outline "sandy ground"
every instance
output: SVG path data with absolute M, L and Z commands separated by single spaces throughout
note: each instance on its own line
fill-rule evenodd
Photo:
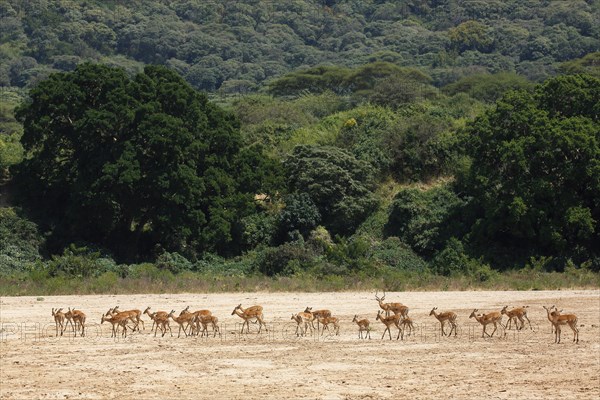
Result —
M 123 399 L 204 398 L 320 398 L 326 399 L 425 398 L 457 398 L 600 399 L 600 291 L 591 291 L 481 292 L 425 292 L 387 293 L 386 301 L 402 302 L 409 307 L 417 330 L 403 341 L 382 339 L 383 325 L 375 319 L 378 308 L 374 293 L 360 292 L 336 293 L 262 293 L 100 296 L 0 297 L 0 399 L 115 398 Z M 146 330 L 121 338 L 110 338 L 110 324 L 100 324 L 102 312 L 117 304 L 123 309 L 152 307 L 153 310 L 179 311 L 189 304 L 191 309 L 210 308 L 220 319 L 222 336 L 205 338 L 177 336 L 154 337 L 146 316 Z M 534 329 L 512 330 L 483 339 L 481 325 L 468 317 L 474 307 L 485 313 L 505 306 L 530 305 L 528 314 Z M 296 337 L 290 315 L 307 307 L 330 309 L 341 321 L 340 335 Z M 87 313 L 87 336 L 74 338 L 68 330 L 63 337 L 56 337 L 50 308 L 71 306 Z M 579 316 L 580 344 L 572 344 L 572 330 L 563 327 L 562 343 L 556 346 L 543 305 L 554 305 Z M 269 332 L 258 334 L 254 324 L 250 334 L 239 335 L 241 319 L 230 314 L 237 303 L 263 305 Z M 458 313 L 458 337 L 439 337 L 439 323 L 428 314 L 433 306 Z M 355 313 L 370 319 L 372 340 L 360 340 L 352 320 Z

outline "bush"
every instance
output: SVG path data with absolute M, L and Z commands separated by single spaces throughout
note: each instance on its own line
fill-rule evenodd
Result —
M 465 203 L 446 185 L 434 187 L 428 190 L 423 190 L 416 188 L 409 188 L 401 190 L 396 196 L 392 204 L 388 221 L 384 229 L 387 236 L 397 236 L 403 242 L 409 245 L 420 256 L 431 257 L 442 248 L 449 237 L 455 235 L 459 237 L 464 229 L 460 224 L 463 218 L 459 217 Z
M 100 293 L 104 293 L 114 291 L 118 287 L 119 281 L 119 275 L 112 271 L 107 271 L 102 274 L 95 279 L 92 283 L 92 288 L 95 292 Z
M 157 259 L 155 265 L 160 270 L 165 270 L 170 272 L 174 274 L 184 271 L 193 269 L 193 264 L 183 256 L 176 252 L 171 253 L 169 252 L 163 252 Z
M 39 233 L 36 224 L 18 215 L 17 210 L 10 208 L 0 208 L 0 274 L 6 274 L 27 269 L 27 266 L 42 258 L 39 251 L 44 239 Z
M 497 274 L 490 266 L 472 258 L 466 254 L 463 244 L 457 238 L 451 238 L 446 244 L 445 248 L 435 256 L 431 263 L 431 268 L 434 273 L 445 276 L 467 276 L 475 278 L 478 282 L 484 282 L 489 280 Z
M 414 252 L 409 246 L 404 243 L 397 237 L 389 237 L 382 242 L 378 243 L 368 252 L 368 256 L 381 263 L 394 269 L 416 271 L 422 272 L 427 271 L 428 267 L 427 263 Z
M 62 256 L 52 256 L 51 260 L 46 263 L 46 268 L 49 276 L 84 277 L 99 276 L 103 271 L 102 266 L 106 264 L 106 260 L 100 261 L 100 252 L 90 252 L 87 247 L 78 247 L 72 244 L 64 250 Z
M 254 268 L 256 271 L 268 276 L 283 275 L 290 275 L 300 270 L 308 269 L 311 265 L 314 259 L 314 254 L 307 249 L 304 245 L 297 242 L 287 243 L 277 247 L 271 247 L 264 249 L 258 256 Z

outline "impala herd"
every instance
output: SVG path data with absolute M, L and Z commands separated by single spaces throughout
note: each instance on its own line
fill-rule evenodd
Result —
M 128 328 L 133 332 L 145 329 L 144 322 L 141 317 L 145 313 L 153 321 L 152 329 L 155 337 L 160 329 L 163 338 L 168 330 L 173 337 L 170 320 L 174 321 L 179 327 L 178 338 L 183 330 L 185 336 L 199 335 L 208 337 L 210 326 L 213 336 L 221 335 L 217 317 L 208 310 L 204 309 L 191 312 L 188 306 L 177 315 L 173 309 L 170 313 L 163 311 L 151 312 L 151 307 L 147 307 L 143 312 L 137 309 L 121 311 L 117 305 L 102 315 L 100 323 L 109 322 L 112 326 L 111 337 L 117 337 L 120 328 L 122 337 L 126 337 Z M 478 314 L 475 308 L 468 318 L 473 318 L 483 326 L 482 337 L 492 337 L 500 325 L 505 332 L 514 324 L 517 330 L 524 329 L 526 320 L 532 330 L 527 313 L 527 306 L 510 309 L 506 306 L 500 311 Z M 381 309 L 377 312 L 376 320 L 381 322 L 385 327 L 381 340 L 387 332 L 391 341 L 392 338 L 391 330 L 394 326 L 398 331 L 396 339 L 404 339 L 405 330 L 409 336 L 415 328 L 412 319 L 408 316 L 409 308 L 401 303 L 384 303 L 385 291 L 381 298 L 375 293 L 375 298 Z M 312 335 L 315 330 L 323 335 L 325 330 L 339 336 L 339 318 L 333 316 L 330 310 L 323 309 L 313 311 L 311 306 L 303 311 L 292 315 L 290 319 L 297 323 L 295 334 L 303 337 L 310 331 Z M 85 336 L 86 315 L 82 311 L 69 308 L 67 312 L 63 312 L 63 308 L 56 309 L 52 308 L 52 313 L 56 326 L 56 336 L 62 336 L 66 329 L 70 326 L 74 336 Z M 579 343 L 578 318 L 573 314 L 564 314 L 554 306 L 548 307 L 544 306 L 555 337 L 555 343 L 560 343 L 562 326 L 568 325 L 573 332 L 573 342 Z M 250 322 L 259 324 L 258 334 L 263 328 L 268 331 L 263 314 L 263 307 L 259 305 L 245 308 L 240 304 L 233 309 L 231 315 L 238 315 L 243 321 L 241 333 L 250 332 Z M 440 331 L 442 336 L 457 336 L 457 314 L 451 311 L 437 312 L 435 306 L 429 314 L 440 322 Z M 352 322 L 358 326 L 358 338 L 363 339 L 370 338 L 371 327 L 368 319 L 354 315 Z M 487 332 L 487 325 L 494 325 L 492 333 Z M 502 319 L 505 314 L 509 319 L 503 326 Z M 450 324 L 450 331 L 446 333 L 446 323 Z M 333 332 L 328 329 L 332 326 Z

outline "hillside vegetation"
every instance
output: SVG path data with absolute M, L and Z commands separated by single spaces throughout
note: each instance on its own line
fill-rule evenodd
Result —
M 3 87 L 0 114 L 0 292 L 69 292 L 84 281 L 91 292 L 148 284 L 157 290 L 202 287 L 211 282 L 231 291 L 268 281 L 298 289 L 360 287 L 360 282 L 395 289 L 448 285 L 449 278 L 460 288 L 481 285 L 523 289 L 547 287 L 598 285 L 600 266 L 600 39 L 597 24 L 599 2 L 528 1 L 222 1 L 48 1 L 33 3 L 13 0 L 0 4 L 2 25 L 0 51 L 0 83 Z

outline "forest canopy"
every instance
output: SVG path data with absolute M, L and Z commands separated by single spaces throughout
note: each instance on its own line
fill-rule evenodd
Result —
M 499 270 L 600 271 L 600 100 L 598 2 L 566 1 L 295 0 L 282 2 L 257 0 L 99 1 L 50 0 L 39 2 L 11 0 L 0 3 L 0 111 L 0 277 L 16 272 L 35 277 L 84 276 L 133 277 L 190 272 L 243 276 L 254 274 L 332 279 L 349 275 L 382 279 L 399 274 L 467 277 L 478 282 L 490 281 Z

